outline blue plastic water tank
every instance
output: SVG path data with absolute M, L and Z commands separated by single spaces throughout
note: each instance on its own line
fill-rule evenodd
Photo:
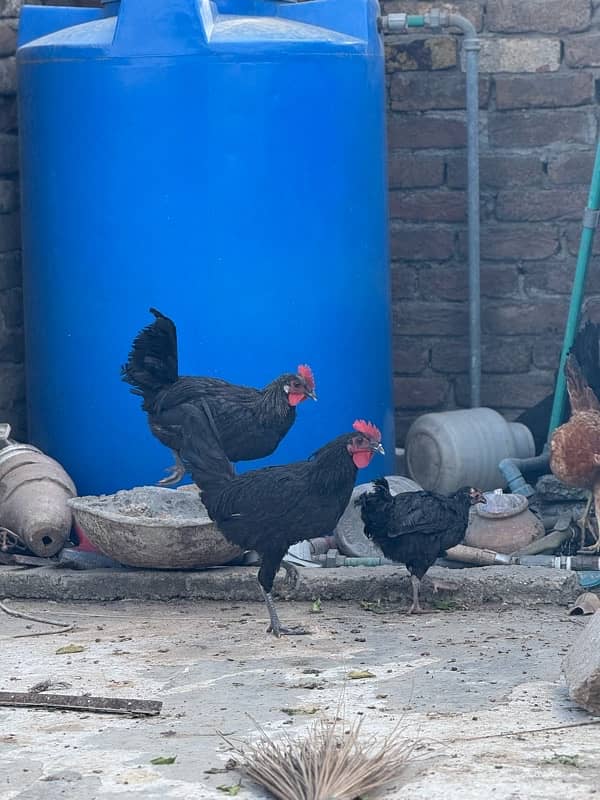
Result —
M 174 319 L 179 331 L 181 373 L 219 376 L 257 387 L 306 361 L 316 373 L 319 404 L 303 403 L 294 427 L 273 456 L 260 465 L 299 460 L 364 416 L 382 427 L 386 458 L 377 457 L 360 479 L 393 472 L 394 437 L 391 376 L 383 46 L 377 30 L 378 3 L 374 0 L 313 0 L 291 4 L 259 0 L 123 0 L 102 10 L 30 6 L 22 10 L 18 59 L 22 169 L 22 203 L 29 428 L 31 440 L 65 465 L 82 494 L 108 492 L 158 480 L 172 455 L 151 436 L 139 402 L 119 378 L 133 335 L 150 320 L 147 308 L 153 305 Z

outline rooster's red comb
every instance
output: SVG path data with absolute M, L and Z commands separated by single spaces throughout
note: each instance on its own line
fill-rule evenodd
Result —
M 299 365 L 297 369 L 297 373 L 304 381 L 309 391 L 314 391 L 315 386 L 315 382 L 313 373 L 311 369 L 308 365 Z
M 353 428 L 366 436 L 371 440 L 380 443 L 381 441 L 381 432 L 373 423 L 362 420 L 356 420 L 353 424 Z

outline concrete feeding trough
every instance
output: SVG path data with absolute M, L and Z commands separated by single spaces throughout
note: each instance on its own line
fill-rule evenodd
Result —
M 124 565 L 143 568 L 188 569 L 226 564 L 241 555 L 241 550 L 227 541 L 212 522 L 196 493 L 151 486 L 146 486 L 118 492 L 112 495 L 78 497 L 68 500 L 76 521 L 90 541 L 106 555 Z

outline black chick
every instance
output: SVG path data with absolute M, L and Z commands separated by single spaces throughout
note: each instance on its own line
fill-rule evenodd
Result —
M 270 616 L 270 630 L 276 635 L 305 633 L 304 628 L 292 629 L 281 626 L 271 595 L 274 578 L 289 547 L 299 541 L 331 534 L 350 500 L 358 469 L 366 467 L 376 453 L 383 453 L 380 431 L 372 424 L 358 419 L 354 424 L 353 431 L 339 436 L 322 447 L 306 460 L 280 466 L 269 467 L 235 475 L 219 444 L 218 433 L 210 418 L 201 408 L 187 409 L 181 458 L 201 492 L 201 498 L 209 515 L 226 538 L 244 549 L 257 551 L 262 556 L 258 579 Z
M 413 603 L 408 613 L 423 613 L 419 600 L 419 591 L 422 578 L 438 557 L 442 556 L 446 550 L 458 545 L 464 538 L 468 524 L 470 505 L 487 502 L 480 490 L 465 486 L 449 496 L 423 491 L 400 493 L 392 497 L 386 478 L 375 479 L 373 491 L 365 493 L 355 500 L 355 505 L 360 506 L 365 534 L 374 541 L 388 559 L 405 564 L 411 575 L 413 594 Z

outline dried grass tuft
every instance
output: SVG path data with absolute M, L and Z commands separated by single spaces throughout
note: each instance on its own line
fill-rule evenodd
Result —
M 284 735 L 276 739 L 272 738 L 263 730 L 258 740 L 239 747 L 228 741 L 242 759 L 241 768 L 246 775 L 280 800 L 353 800 L 383 787 L 393 781 L 405 783 L 409 778 L 408 769 L 417 759 L 413 754 L 414 744 L 401 736 L 398 726 L 386 737 L 363 734 L 361 718 L 349 727 L 339 717 L 334 721 L 320 721 L 314 724 L 304 733 L 296 736 Z

